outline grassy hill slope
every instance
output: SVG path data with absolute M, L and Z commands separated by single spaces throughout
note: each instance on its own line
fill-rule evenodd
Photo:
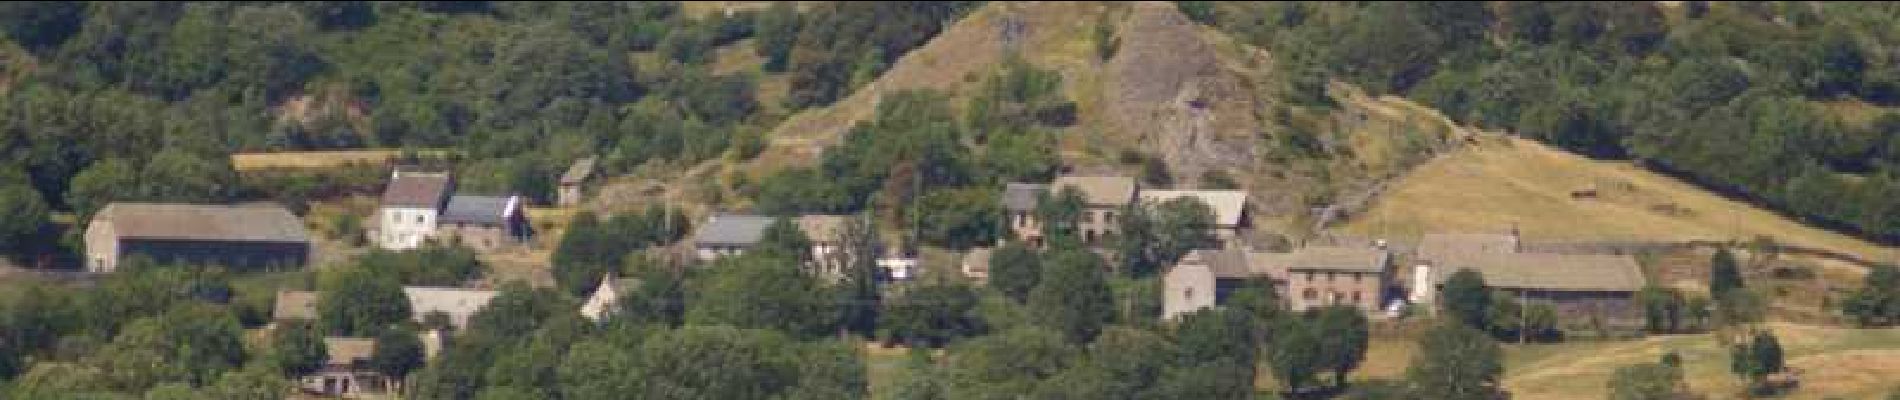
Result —
M 1453 151 L 1423 165 L 1406 175 L 1369 210 L 1338 229 L 1352 234 L 1406 238 L 1429 232 L 1501 232 L 1516 226 L 1527 238 L 1557 240 L 1748 240 L 1760 236 L 1773 237 L 1776 241 L 1854 253 L 1870 259 L 1888 259 L 1893 254 L 1891 248 L 1807 225 L 1762 208 L 1714 194 L 1677 179 L 1649 171 L 1626 161 L 1597 161 L 1523 139 L 1488 138 L 1472 146 Z M 1595 198 L 1572 198 L 1572 191 L 1596 190 Z

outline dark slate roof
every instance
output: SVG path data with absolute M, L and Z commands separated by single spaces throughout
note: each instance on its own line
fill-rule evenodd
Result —
M 511 213 L 518 209 L 520 198 L 516 196 L 503 197 L 495 196 L 456 195 L 451 197 L 441 217 L 442 223 L 502 224 L 509 218 Z
M 1048 185 L 1044 184 L 1018 183 L 1007 183 L 1002 195 L 1002 203 L 1007 210 L 1014 211 L 1033 211 L 1037 205 L 1039 196 L 1048 190 Z
M 384 192 L 381 204 L 385 206 L 418 207 L 436 208 L 441 206 L 450 189 L 450 179 L 448 175 L 443 173 L 418 173 L 398 172 L 393 174 Z
M 594 171 L 596 160 L 593 156 L 577 160 L 559 179 L 559 184 L 565 185 L 578 184 L 589 178 Z
M 107 205 L 94 216 L 94 223 L 109 222 L 114 234 L 120 238 L 160 239 L 206 241 L 289 242 L 304 243 L 309 242 L 309 234 L 302 221 L 281 205 L 272 204 L 221 205 L 118 202 Z
M 695 235 L 694 242 L 700 245 L 712 244 L 723 245 L 750 246 L 758 242 L 766 228 L 776 220 L 772 217 L 746 214 L 713 214 Z

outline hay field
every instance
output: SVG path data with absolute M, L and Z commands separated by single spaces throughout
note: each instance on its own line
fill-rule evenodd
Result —
M 1765 235 L 1780 242 L 1854 253 L 1870 259 L 1891 259 L 1895 250 L 1841 234 L 1811 227 L 1766 209 L 1725 198 L 1682 181 L 1644 169 L 1629 162 L 1593 160 L 1522 139 L 1486 137 L 1477 144 L 1450 152 L 1426 163 L 1403 178 L 1370 209 L 1337 229 L 1350 234 L 1407 239 L 1429 232 L 1504 232 L 1515 226 L 1530 240 L 1631 240 L 1748 239 Z M 1595 198 L 1572 198 L 1573 191 L 1595 190 Z
M 399 149 L 367 149 L 361 150 L 290 151 L 286 152 L 237 153 L 231 156 L 231 164 L 236 171 L 243 172 L 271 169 L 304 169 L 325 168 L 357 164 L 381 164 L 400 156 L 403 151 Z M 435 157 L 447 154 L 447 150 L 431 149 L 417 151 L 419 155 Z

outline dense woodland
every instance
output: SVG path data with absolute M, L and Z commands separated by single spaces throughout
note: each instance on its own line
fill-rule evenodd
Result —
M 1436 2 L 1344 3 L 1290 2 L 1248 3 L 1180 2 L 1185 14 L 1274 52 L 1296 95 L 1311 97 L 1326 79 L 1343 79 L 1378 92 L 1402 94 L 1436 107 L 1459 122 L 1512 132 L 1594 157 L 1635 159 L 1653 168 L 1683 176 L 1716 190 L 1756 201 L 1810 222 L 1884 241 L 1900 241 L 1900 211 L 1891 200 L 1900 190 L 1900 109 L 1900 31 L 1900 5 L 1875 2 L 1681 2 L 1678 8 L 1654 2 Z

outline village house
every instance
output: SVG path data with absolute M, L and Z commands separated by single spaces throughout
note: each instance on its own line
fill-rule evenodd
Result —
M 433 287 L 407 286 L 402 289 L 409 302 L 412 318 L 427 330 L 442 328 L 449 328 L 456 332 L 465 331 L 472 316 L 491 301 L 497 295 L 496 291 L 447 287 Z M 431 326 L 438 322 L 448 326 Z M 443 319 L 440 321 L 430 321 L 433 319 Z
M 697 259 L 703 262 L 709 262 L 723 257 L 739 255 L 757 244 L 762 237 L 764 230 L 774 222 L 775 218 L 757 215 L 720 213 L 709 216 L 705 223 L 695 233 L 692 240 Z
M 1635 293 L 1648 283 L 1640 266 L 1633 256 L 1608 254 L 1562 254 L 1526 252 L 1517 234 L 1499 235 L 1473 234 L 1429 234 L 1420 241 L 1417 264 L 1413 269 L 1410 296 L 1416 303 L 1433 303 L 1442 284 L 1457 271 L 1467 269 L 1480 272 L 1488 287 L 1502 291 L 1528 304 L 1548 304 L 1554 308 L 1562 322 L 1572 326 L 1598 320 L 1608 327 L 1632 327 L 1641 325 L 1643 316 L 1634 301 Z
M 1086 245 L 1097 245 L 1120 230 L 1116 214 L 1135 201 L 1137 188 L 1134 180 L 1128 177 L 1106 176 L 1063 176 L 1057 178 L 1050 186 L 1052 196 L 1065 189 L 1072 188 L 1082 195 L 1084 205 L 1077 228 L 1077 233 Z
M 1024 241 L 1032 246 L 1040 246 L 1042 241 L 1041 225 L 1037 222 L 1036 213 L 1040 198 L 1048 192 L 1048 185 L 1042 184 L 1020 183 L 1007 183 L 1003 192 L 1001 202 L 1006 214 L 1006 225 L 1015 238 Z
M 585 187 L 593 177 L 595 173 L 596 157 L 587 157 L 577 161 L 558 178 L 557 204 L 564 207 L 571 207 L 580 204 L 584 196 Z
M 845 260 L 840 259 L 845 232 L 850 216 L 838 215 L 804 215 L 793 220 L 811 243 L 811 251 L 809 256 L 816 271 L 822 276 L 833 278 L 841 278 Z
M 960 265 L 960 270 L 964 276 L 980 283 L 987 283 L 989 277 L 990 265 L 990 259 L 994 251 L 994 248 L 984 247 L 976 247 L 966 252 L 962 258 Z
M 294 321 L 315 321 L 318 317 L 317 308 L 318 292 L 305 291 L 281 290 L 276 294 L 272 312 L 272 327 L 279 326 L 284 323 Z
M 1249 286 L 1270 287 L 1289 309 L 1299 311 L 1333 305 L 1348 305 L 1370 313 L 1377 310 L 1387 287 L 1390 254 L 1379 248 L 1307 247 L 1286 253 L 1258 252 L 1235 246 L 1226 248 L 1195 250 L 1186 255 L 1164 275 L 1163 316 L 1168 319 L 1226 302 L 1234 291 Z
M 311 249 L 308 231 L 302 221 L 281 205 L 270 204 L 223 205 L 120 202 L 109 204 L 94 215 L 84 234 L 87 272 L 106 273 L 115 271 L 126 257 L 141 256 L 159 263 L 214 264 L 236 269 L 300 268 L 307 262 Z
M 1251 228 L 1251 219 L 1247 209 L 1248 193 L 1238 190 L 1142 190 L 1138 195 L 1144 204 L 1157 205 L 1181 198 L 1190 198 L 1198 200 L 1209 207 L 1214 217 L 1213 234 L 1222 245 L 1234 245 L 1242 237 L 1244 231 Z
M 610 273 L 602 278 L 601 282 L 589 296 L 580 309 L 581 315 L 593 321 L 598 322 L 604 321 L 616 313 L 619 306 L 619 299 L 623 292 L 638 285 L 639 281 L 631 278 L 614 278 Z
M 451 197 L 440 218 L 439 235 L 480 251 L 491 251 L 525 243 L 531 235 L 531 228 L 526 220 L 522 196 L 490 196 L 456 195 Z
M 451 176 L 445 172 L 406 171 L 403 167 L 393 171 L 382 197 L 376 217 L 376 227 L 372 241 L 380 248 L 390 250 L 404 250 L 417 248 L 436 235 L 438 224 L 437 220 L 446 204 L 454 185 Z
M 369 364 L 374 352 L 375 344 L 373 339 L 363 338 L 325 337 L 323 341 L 328 358 L 320 369 L 310 374 L 298 378 L 298 387 L 309 393 L 331 397 L 348 398 L 365 398 L 383 395 L 389 391 L 391 380 L 374 370 Z
M 1369 313 L 1377 311 L 1381 307 L 1388 279 L 1391 262 L 1390 254 L 1384 250 L 1372 248 L 1324 247 L 1307 247 L 1294 252 L 1286 265 L 1285 294 L 1291 309 L 1297 311 L 1333 305 L 1353 306 Z

